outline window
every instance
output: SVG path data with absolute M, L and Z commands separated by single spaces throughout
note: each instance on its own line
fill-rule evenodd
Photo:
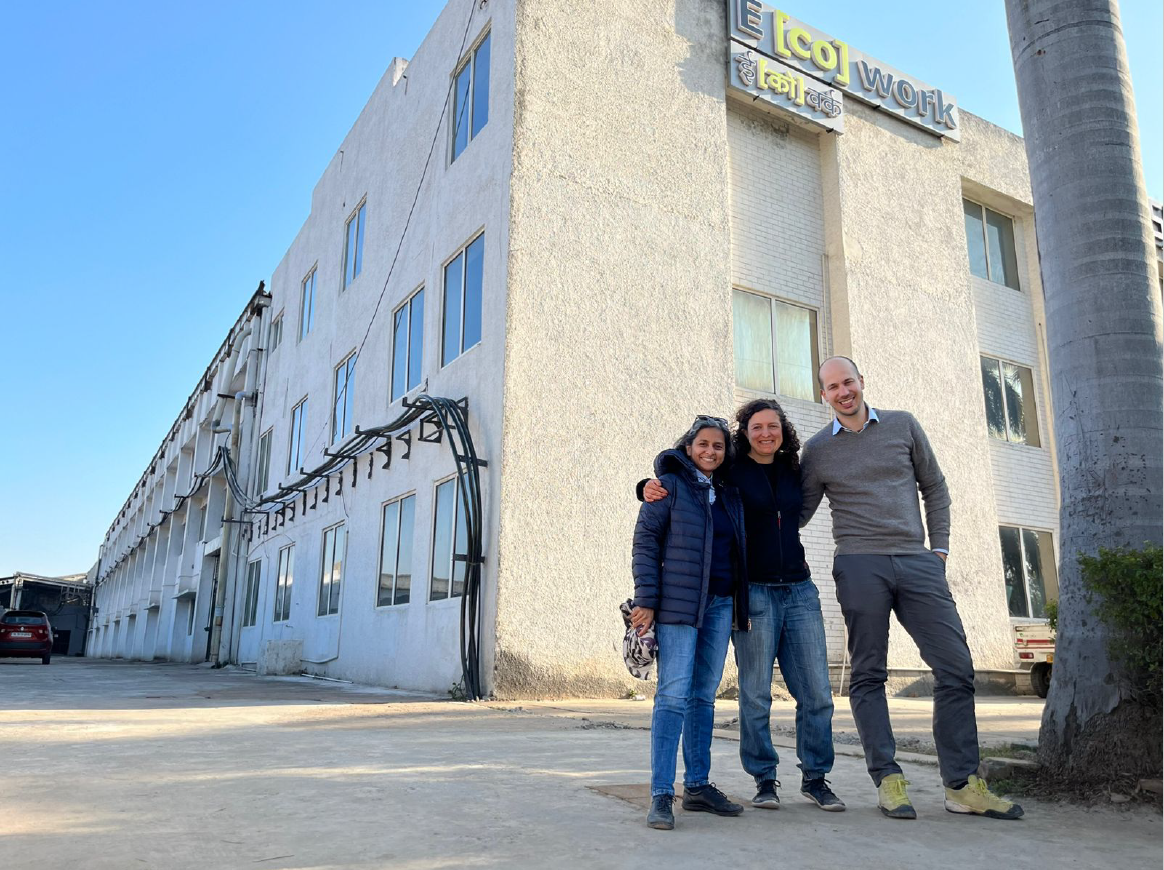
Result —
M 187 632 L 188 636 L 192 635 L 196 616 L 197 595 L 189 600 Z
M 362 267 L 362 252 L 364 237 L 365 215 L 366 203 L 361 203 L 357 210 L 349 218 L 345 228 L 344 267 L 343 287 L 345 290 L 352 281 L 360 274 Z
M 277 622 L 286 620 L 290 617 L 291 603 L 291 595 L 293 584 L 293 554 L 294 544 L 279 549 L 273 621 Z
M 410 597 L 412 560 L 412 544 L 415 508 L 415 496 L 407 496 L 384 505 L 380 554 L 380 572 L 376 606 L 383 606 L 409 603 Z
M 198 542 L 206 541 L 208 506 L 204 502 L 200 507 L 198 533 Z
M 302 464 L 304 444 L 303 440 L 307 410 L 307 398 L 305 397 L 292 410 L 291 416 L 289 449 L 288 454 L 287 472 L 289 476 L 298 471 Z
M 1048 601 L 1057 601 L 1058 593 L 1056 563 L 1051 533 L 1023 528 L 999 526 L 1004 572 L 1004 580 L 1010 616 L 1022 618 L 1046 618 L 1046 605 Z
M 271 451 L 272 429 L 269 429 L 260 436 L 258 451 L 258 456 L 253 495 L 260 495 L 265 492 L 269 484 L 270 455 Z
M 817 332 L 816 313 L 812 310 L 783 302 L 770 297 L 735 289 L 733 293 L 733 328 L 736 384 L 743 389 L 772 393 L 812 401 L 819 401 L 815 380 L 819 359 L 816 338 Z
M 353 422 L 354 379 L 357 356 L 352 352 L 335 370 L 335 386 L 332 425 L 332 442 L 342 439 L 352 432 Z
M 261 571 L 261 559 L 247 563 L 246 592 L 244 600 L 242 626 L 247 627 L 256 625 L 257 604 Z
M 275 351 L 281 342 L 283 327 L 283 313 L 279 312 L 272 320 L 269 327 L 268 348 L 268 352 L 271 353 Z
M 486 35 L 469 58 L 455 75 L 454 91 L 452 160 L 456 160 L 471 139 L 475 137 L 488 122 L 490 36 Z
M 1041 446 L 1034 397 L 1033 375 L 1031 369 L 988 357 L 982 357 L 981 362 L 987 423 L 990 435 L 995 438 L 1036 447 Z
M 314 298 L 315 292 L 316 270 L 314 267 L 302 283 L 299 339 L 300 341 L 311 331 L 313 324 Z
M 446 365 L 466 350 L 479 343 L 481 339 L 483 257 L 484 249 L 484 234 L 481 234 L 447 264 L 444 270 L 444 314 L 442 352 L 442 366 Z
M 969 200 L 963 201 L 969 260 L 972 274 L 1016 290 L 1020 289 L 1019 285 L 1017 260 L 1012 220 L 1008 217 Z
M 337 614 L 339 610 L 343 563 L 346 543 L 346 533 L 343 523 L 323 531 L 323 541 L 317 615 L 322 616 Z
M 393 319 L 393 354 L 391 386 L 391 400 L 395 401 L 420 384 L 423 356 L 423 314 L 424 294 L 423 287 L 395 312 Z
M 430 593 L 430 601 L 463 596 L 466 569 L 467 535 L 463 503 L 459 495 L 457 478 L 453 478 L 438 485 L 435 494 L 434 525 Z

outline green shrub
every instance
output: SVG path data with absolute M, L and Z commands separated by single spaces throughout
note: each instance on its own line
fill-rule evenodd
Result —
M 1053 632 L 1057 632 L 1058 622 L 1058 601 L 1048 601 L 1045 605 L 1045 613 L 1050 628 Z
M 1089 600 L 1110 632 L 1108 648 L 1113 661 L 1123 670 L 1125 679 L 1134 696 L 1141 700 L 1161 704 L 1162 655 L 1164 651 L 1161 632 L 1162 614 L 1162 552 L 1160 545 L 1149 545 L 1141 550 L 1100 548 L 1098 556 L 1079 555 L 1084 587 Z

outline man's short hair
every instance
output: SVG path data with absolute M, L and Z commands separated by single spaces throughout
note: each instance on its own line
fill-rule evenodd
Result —
M 855 374 L 861 378 L 860 370 L 854 360 L 846 356 L 840 355 L 834 355 L 823 361 L 818 368 L 818 383 L 821 390 L 825 388 L 820 374 L 824 365 L 833 360 L 844 360 L 851 365 Z

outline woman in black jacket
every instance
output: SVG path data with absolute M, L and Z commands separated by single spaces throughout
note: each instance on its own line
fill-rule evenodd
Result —
M 729 427 L 724 419 L 700 415 L 672 450 L 663 451 L 655 460 L 655 472 L 669 492 L 666 498 L 641 506 L 633 544 L 634 605 L 631 622 L 640 631 L 655 624 L 658 647 L 658 682 L 652 720 L 652 800 L 647 822 L 652 828 L 671 829 L 677 749 L 682 734 L 685 767 L 683 808 L 690 811 L 704 811 L 731 816 L 740 814 L 744 807 L 732 802 L 709 781 L 715 695 L 721 679 L 733 623 L 746 630 L 748 613 L 743 505 L 735 488 L 723 484 L 719 472 L 733 451 Z

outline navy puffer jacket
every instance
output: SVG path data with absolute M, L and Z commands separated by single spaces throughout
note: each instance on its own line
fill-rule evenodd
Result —
M 655 473 L 669 493 L 660 501 L 641 504 L 632 547 L 632 568 L 635 584 L 634 605 L 654 609 L 656 621 L 663 624 L 680 624 L 700 627 L 707 604 L 714 532 L 708 493 L 708 484 L 698 479 L 695 465 L 682 450 L 672 449 L 661 452 L 654 462 Z M 735 578 L 734 624 L 741 629 L 748 629 L 748 612 L 743 505 L 735 487 L 716 484 L 717 498 L 722 498 L 735 531 L 736 555 L 733 566 Z

